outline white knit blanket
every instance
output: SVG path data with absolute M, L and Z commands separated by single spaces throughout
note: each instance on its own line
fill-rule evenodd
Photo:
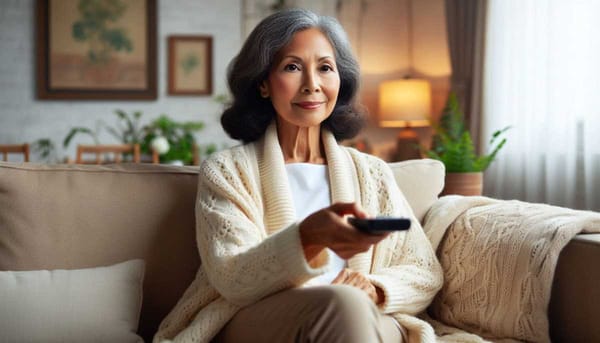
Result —
M 515 201 L 504 201 L 481 197 L 446 196 L 441 198 L 429 211 L 424 221 L 424 229 L 437 253 L 444 270 L 445 285 L 431 306 L 431 316 L 449 326 L 461 329 L 497 342 L 519 341 L 540 342 L 550 342 L 547 312 L 555 268 L 561 250 L 576 234 L 600 232 L 600 212 L 579 211 L 553 206 Z M 474 341 L 472 335 L 465 335 L 443 326 L 434 325 L 441 341 Z

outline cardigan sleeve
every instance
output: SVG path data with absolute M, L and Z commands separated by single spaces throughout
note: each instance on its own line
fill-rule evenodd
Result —
M 225 299 L 237 305 L 244 306 L 280 290 L 300 285 L 312 277 L 322 274 L 326 268 L 313 268 L 306 262 L 300 239 L 298 223 L 293 223 L 268 237 L 264 228 L 259 187 L 247 168 L 240 168 L 238 162 L 223 158 L 218 161 L 214 160 L 207 160 L 201 168 L 196 205 L 196 236 L 203 267 L 210 282 Z
M 376 185 L 380 209 L 379 214 L 386 215 L 407 216 L 411 217 L 411 228 L 407 231 L 396 233 L 395 244 L 389 248 L 385 265 L 377 264 L 378 261 L 374 261 L 371 273 L 367 276 L 372 283 L 383 290 L 385 297 L 384 303 L 380 305 L 384 313 L 392 313 L 399 312 L 407 314 L 416 314 L 424 310 L 431 302 L 443 283 L 443 273 L 434 251 L 419 222 L 415 217 L 409 205 L 404 196 L 398 188 L 392 173 L 388 166 L 381 162 L 375 162 L 374 170 L 379 170 L 380 179 L 372 184 Z

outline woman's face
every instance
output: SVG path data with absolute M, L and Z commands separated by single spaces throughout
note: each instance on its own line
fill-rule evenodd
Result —
M 278 120 L 283 120 L 300 127 L 318 126 L 331 114 L 337 101 L 340 85 L 340 79 L 335 59 L 334 49 L 325 35 L 317 29 L 312 28 L 295 33 L 290 43 L 280 51 L 270 72 L 267 80 L 260 85 L 261 96 L 269 97 L 277 113 Z

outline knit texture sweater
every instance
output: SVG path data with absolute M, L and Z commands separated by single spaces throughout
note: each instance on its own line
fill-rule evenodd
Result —
M 284 164 L 284 160 L 277 136 L 276 126 L 271 124 L 263 137 L 258 141 L 213 154 L 201 167 L 196 205 L 197 243 L 202 262 L 195 278 L 174 308 L 162 322 L 153 342 L 207 342 L 214 337 L 239 309 L 281 290 L 303 286 L 306 281 L 327 271 L 327 260 L 312 268 L 305 259 Z M 403 195 L 397 186 L 391 171 L 385 162 L 372 156 L 338 145 L 332 134 L 323 129 L 322 138 L 327 159 L 332 202 L 358 202 L 370 215 L 411 216 L 413 225 L 410 230 L 394 233 L 366 252 L 358 254 L 348 260 L 348 267 L 364 274 L 385 293 L 385 302 L 379 306 L 382 312 L 394 316 L 408 331 L 410 340 L 432 342 L 436 339 L 431 326 L 413 316 L 424 310 L 442 286 L 443 274 L 432 247 Z

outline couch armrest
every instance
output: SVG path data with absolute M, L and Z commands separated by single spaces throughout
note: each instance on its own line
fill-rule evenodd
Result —
M 444 286 L 429 309 L 434 318 L 450 325 L 492 338 L 509 338 L 522 341 L 550 341 L 551 326 L 562 326 L 556 320 L 551 324 L 548 318 L 548 305 L 551 300 L 553 278 L 561 256 L 564 261 L 559 262 L 572 274 L 567 277 L 568 287 L 575 287 L 566 293 L 562 290 L 559 294 L 568 302 L 574 295 L 568 293 L 587 291 L 586 296 L 597 299 L 581 299 L 582 303 L 568 309 L 580 312 L 577 319 L 568 314 L 558 320 L 573 321 L 593 332 L 580 318 L 589 318 L 585 322 L 596 321 L 599 308 L 597 294 L 589 281 L 595 280 L 588 269 L 595 268 L 594 263 L 600 259 L 591 257 L 588 253 L 577 258 L 577 262 L 569 262 L 569 247 L 562 255 L 563 247 L 571 246 L 577 247 L 581 239 L 588 241 L 589 236 L 581 236 L 573 240 L 581 232 L 600 233 L 600 213 L 574 210 L 560 207 L 516 201 L 497 200 L 483 197 L 467 197 L 447 196 L 439 199 L 426 215 L 424 229 L 436 250 L 444 271 Z M 574 334 L 566 327 L 566 341 L 573 341 Z M 585 336 L 586 339 L 576 341 L 598 341 L 597 336 Z M 573 263 L 579 264 L 579 270 L 572 267 Z M 579 254 L 582 250 L 578 247 L 574 250 Z M 559 280 L 564 278 L 558 270 Z M 560 303 L 558 295 L 554 301 Z M 581 331 L 578 326 L 572 330 Z
M 600 342 L 600 287 L 600 238 L 600 234 L 584 234 L 575 236 L 563 250 L 560 255 L 555 273 L 551 298 L 549 306 L 549 317 L 551 338 L 553 342 Z

